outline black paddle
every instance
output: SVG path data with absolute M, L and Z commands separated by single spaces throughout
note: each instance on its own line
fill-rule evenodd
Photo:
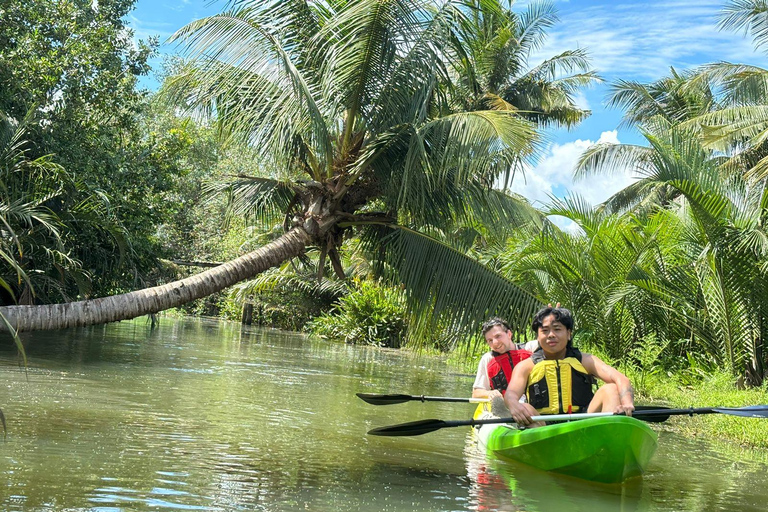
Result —
M 367 403 L 374 405 L 384 405 L 397 404 L 412 401 L 418 401 L 425 402 L 429 401 L 440 402 L 486 403 L 490 401 L 486 398 L 465 398 L 443 397 L 421 396 L 402 394 L 383 394 L 357 393 L 356 395 Z
M 356 393 L 357 396 L 367 403 L 374 405 L 389 405 L 403 403 L 411 401 L 430 402 L 476 403 L 488 403 L 491 401 L 486 398 L 467 398 L 445 397 L 439 397 L 420 395 L 394 394 L 386 394 Z M 670 415 L 649 415 L 645 420 L 649 422 L 662 422 L 668 419 Z M 654 406 L 645 406 L 635 405 L 636 411 L 645 410 L 653 410 L 657 412 L 661 409 L 669 409 L 664 407 Z
M 437 402 L 482 403 L 488 403 L 491 401 L 486 398 L 466 398 L 444 397 L 436 397 L 421 395 L 393 394 L 384 394 L 356 393 L 357 396 L 366 402 L 373 405 L 387 405 L 403 403 L 410 401 L 416 401 L 425 402 L 430 401 Z M 660 414 L 648 415 L 644 420 L 650 422 L 662 422 L 668 419 L 670 415 L 664 415 Z M 656 412 L 668 409 L 668 408 L 656 406 L 647 406 L 635 405 L 635 411 L 652 410 Z
M 436 419 L 421 420 L 397 425 L 375 428 L 369 431 L 368 434 L 382 436 L 414 436 L 429 433 L 443 428 L 463 426 L 476 426 L 488 424 L 514 423 L 514 418 L 492 418 L 490 419 L 480 419 L 447 421 Z M 710 408 L 664 409 L 649 409 L 637 410 L 633 413 L 633 417 L 654 422 L 662 421 L 673 415 L 711 414 L 715 413 L 746 417 L 768 418 L 768 405 L 757 405 L 738 408 L 728 408 L 724 407 Z M 612 416 L 613 413 L 583 413 L 556 415 L 545 415 L 532 417 L 532 421 L 558 421 L 596 417 Z

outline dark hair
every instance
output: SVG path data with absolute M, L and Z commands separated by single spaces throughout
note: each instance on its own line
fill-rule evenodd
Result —
M 503 319 L 499 317 L 492 317 L 482 324 L 482 334 L 484 335 L 494 327 L 499 326 L 503 327 L 505 331 L 511 331 L 510 325 Z
M 532 324 L 532 329 L 534 333 L 538 333 L 538 329 L 542 326 L 543 319 L 550 315 L 553 315 L 555 320 L 562 324 L 567 330 L 573 330 L 574 324 L 574 320 L 570 310 L 563 308 L 546 307 L 535 314 Z

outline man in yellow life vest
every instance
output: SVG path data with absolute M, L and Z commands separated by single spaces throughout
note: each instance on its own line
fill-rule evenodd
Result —
M 627 377 L 595 356 L 579 351 L 572 346 L 573 317 L 568 309 L 547 307 L 536 313 L 531 327 L 536 332 L 539 347 L 530 358 L 515 365 L 504 399 L 507 407 L 517 423 L 526 426 L 532 424 L 531 416 L 546 414 L 560 414 L 582 412 L 612 412 L 630 415 L 634 409 L 634 398 L 632 385 Z M 605 382 L 593 395 L 592 388 L 593 376 Z M 524 393 L 527 397 L 527 403 L 522 403 L 518 400 Z

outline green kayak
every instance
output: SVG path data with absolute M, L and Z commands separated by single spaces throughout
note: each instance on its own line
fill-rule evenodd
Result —
M 522 430 L 509 425 L 483 425 L 477 433 L 479 443 L 486 448 L 488 454 L 496 458 L 517 461 L 544 470 L 568 475 L 592 481 L 607 483 L 617 483 L 642 474 L 657 447 L 657 434 L 642 421 L 624 416 L 609 416 L 592 418 Z

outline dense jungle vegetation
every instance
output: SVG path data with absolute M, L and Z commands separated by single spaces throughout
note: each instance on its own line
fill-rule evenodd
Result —
M 422 347 L 472 354 L 478 322 L 491 315 L 508 316 L 525 339 L 531 314 L 541 304 L 558 301 L 575 312 L 578 342 L 624 366 L 637 368 L 636 378 L 669 373 L 695 380 L 719 370 L 746 386 L 761 386 L 768 375 L 768 105 L 768 69 L 722 61 L 691 70 L 674 70 L 652 83 L 613 82 L 609 100 L 644 137 L 645 145 L 599 144 L 584 152 L 575 173 L 586 180 L 625 171 L 641 179 L 597 206 L 571 195 L 538 210 L 507 190 L 510 182 L 531 169 L 548 128 L 573 126 L 590 115 L 573 100 L 580 89 L 600 80 L 584 50 L 574 49 L 536 63 L 530 60 L 558 18 L 552 4 L 537 1 L 520 11 L 499 0 L 308 2 L 299 0 L 232 4 L 224 14 L 194 22 L 175 35 L 181 57 L 165 61 L 158 92 L 138 87 L 159 42 L 133 44 L 125 20 L 133 1 L 70 2 L 9 0 L 0 9 L 0 305 L 41 305 L 104 297 L 171 282 L 213 263 L 229 261 L 294 232 L 306 233 L 292 254 L 269 270 L 181 307 L 178 311 L 240 320 L 244 311 L 255 323 L 311 332 L 352 343 Z M 768 46 L 768 6 L 756 0 L 737 0 L 723 6 L 721 29 L 749 32 L 757 52 Z M 581 229 L 563 231 L 548 218 L 556 214 L 571 220 Z

